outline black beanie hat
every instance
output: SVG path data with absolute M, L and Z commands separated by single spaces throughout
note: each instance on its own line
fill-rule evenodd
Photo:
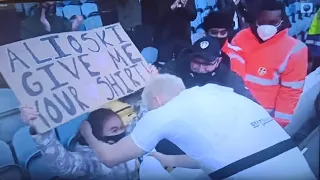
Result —
M 231 29 L 234 27 L 233 14 L 229 12 L 215 11 L 211 11 L 204 19 L 204 21 L 203 26 L 205 31 L 207 32 L 212 28 L 222 28 Z

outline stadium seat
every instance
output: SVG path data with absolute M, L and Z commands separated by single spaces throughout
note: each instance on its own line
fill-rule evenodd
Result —
M 203 22 L 205 17 L 211 12 L 211 9 L 208 9 L 204 10 L 201 14 L 201 21 Z
M 19 108 L 20 104 L 19 102 L 15 96 L 12 90 L 10 89 L 2 88 L 4 89 L 0 89 L 0 97 L 1 101 L 0 106 L 0 140 L 7 142 L 7 143 L 11 141 L 13 136 L 21 127 L 25 126 L 20 117 L 20 112 Z
M 84 23 L 87 30 L 90 30 L 96 28 L 101 27 L 103 26 L 100 15 L 99 16 L 98 12 L 94 12 L 96 13 L 91 13 L 87 19 L 85 19 Z
M 52 171 L 51 167 L 48 165 L 47 160 L 45 157 L 43 157 L 40 151 L 38 151 L 31 156 L 26 165 L 26 169 L 27 169 L 31 177 L 31 180 L 48 180 L 55 179 L 55 175 L 54 171 Z
M 86 3 L 82 4 L 81 8 L 82 14 L 86 17 L 88 17 L 91 13 L 96 12 L 98 12 L 98 8 L 96 4 L 94 3 Z
M 0 97 L 1 101 L 0 106 L 0 113 L 5 111 L 10 110 L 14 108 L 18 108 L 20 105 L 20 104 L 14 93 L 11 89 L 5 88 L 1 89 L 0 90 Z
M 57 128 L 57 133 L 61 143 L 66 146 L 71 137 L 72 137 L 77 133 L 82 122 L 84 120 L 87 118 L 88 114 L 84 114 L 62 125 Z
M 11 150 L 8 144 L 2 141 L 0 141 L 0 167 L 7 165 L 13 164 L 15 163 L 14 160 Z
M 34 7 L 38 4 L 34 3 L 23 3 L 23 7 L 26 14 L 26 16 L 28 16 L 32 15 L 31 12 L 33 7 Z
M 194 43 L 201 38 L 205 36 L 205 34 L 200 32 L 197 32 L 191 35 L 191 39 L 192 45 Z
M 79 0 L 82 4 L 87 2 L 87 0 Z
M 213 7 L 212 8 L 216 6 L 217 0 L 207 0 L 207 6 Z
M 199 9 L 205 9 L 205 8 L 207 5 L 207 1 L 205 0 L 195 0 L 196 8 Z
M 71 5 L 65 5 L 67 6 L 63 7 L 63 11 L 64 17 L 70 20 L 72 16 L 77 15 L 82 15 L 81 12 L 81 6 L 79 5 L 73 4 L 69 4 Z
M 63 1 L 61 2 L 65 5 L 68 5 L 72 2 L 70 1 Z
M 196 28 L 197 27 L 202 23 L 201 14 L 201 13 L 199 10 L 197 13 L 197 16 L 195 20 L 191 22 L 191 26 Z
M 28 177 L 22 167 L 18 165 L 8 165 L 0 167 L 0 180 L 28 180 Z
M 29 127 L 24 127 L 15 133 L 15 134 L 13 138 L 12 144 L 15 150 L 16 155 L 18 159 L 19 163 L 22 167 L 25 167 L 27 162 L 31 155 L 38 151 L 37 145 L 36 144 L 32 138 L 29 132 Z
M 56 15 L 61 17 L 65 16 L 63 14 L 63 7 L 56 7 Z
M 152 64 L 157 60 L 158 56 L 158 50 L 156 48 L 152 47 L 148 47 L 144 48 L 141 52 L 141 54 L 145 59 L 148 63 Z

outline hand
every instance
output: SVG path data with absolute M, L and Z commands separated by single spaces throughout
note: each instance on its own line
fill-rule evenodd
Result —
M 181 0 L 177 0 L 171 5 L 170 9 L 171 7 L 171 10 L 175 10 L 175 9 L 179 8 L 179 6 L 181 2 Z
M 158 160 L 164 167 L 172 167 L 173 165 L 173 160 L 172 156 L 167 155 L 157 152 L 154 152 L 150 153 L 150 156 L 152 156 Z
M 83 121 L 80 128 L 80 132 L 82 136 L 86 139 L 86 138 L 91 136 L 93 135 L 92 132 L 92 128 L 89 122 L 87 121 Z
M 21 117 L 24 123 L 29 126 L 33 128 L 35 127 L 34 125 L 34 121 L 39 117 L 39 113 L 34 110 L 33 108 L 25 106 L 24 106 L 20 108 L 21 113 Z
M 236 6 L 237 5 L 240 3 L 240 0 L 233 0 Z
M 149 74 L 152 76 L 160 74 L 159 73 L 158 69 L 153 65 L 151 63 L 148 68 Z
M 42 24 L 43 24 L 46 31 L 51 32 L 51 26 L 46 17 L 46 11 L 44 7 L 41 11 L 41 15 L 40 20 Z
M 84 19 L 82 15 L 77 15 L 73 22 L 72 23 L 72 31 L 78 30 L 80 25 L 82 24 Z

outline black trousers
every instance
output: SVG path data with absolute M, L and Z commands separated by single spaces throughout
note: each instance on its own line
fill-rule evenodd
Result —
M 159 152 L 163 154 L 170 155 L 181 155 L 185 154 L 182 150 L 170 141 L 166 139 L 164 139 L 160 141 L 157 145 L 155 149 Z

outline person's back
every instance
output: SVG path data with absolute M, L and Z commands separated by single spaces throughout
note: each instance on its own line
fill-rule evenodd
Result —
M 291 137 L 281 128 L 261 106 L 248 99 L 233 92 L 232 89 L 212 84 L 209 84 L 202 87 L 196 87 L 185 90 L 172 100 L 163 106 L 149 113 L 150 116 L 157 117 L 158 121 L 166 121 L 159 124 L 165 124 L 166 131 L 165 138 L 174 143 L 189 156 L 201 163 L 204 171 L 209 174 L 240 159 L 272 146 Z M 264 177 L 268 175 L 270 178 L 278 176 L 284 178 L 288 178 L 288 173 L 283 172 L 284 168 L 298 168 L 302 171 L 298 171 L 291 173 L 293 177 L 300 177 L 304 175 L 308 176 L 309 172 L 308 166 L 299 150 L 296 148 L 292 150 L 293 156 L 290 155 L 290 160 L 285 157 L 280 159 L 285 161 L 274 160 L 270 160 L 255 166 L 249 170 L 243 171 L 236 176 L 247 177 L 249 173 L 259 172 L 250 176 L 254 177 L 259 176 Z M 266 170 L 262 172 L 261 167 L 266 168 Z

